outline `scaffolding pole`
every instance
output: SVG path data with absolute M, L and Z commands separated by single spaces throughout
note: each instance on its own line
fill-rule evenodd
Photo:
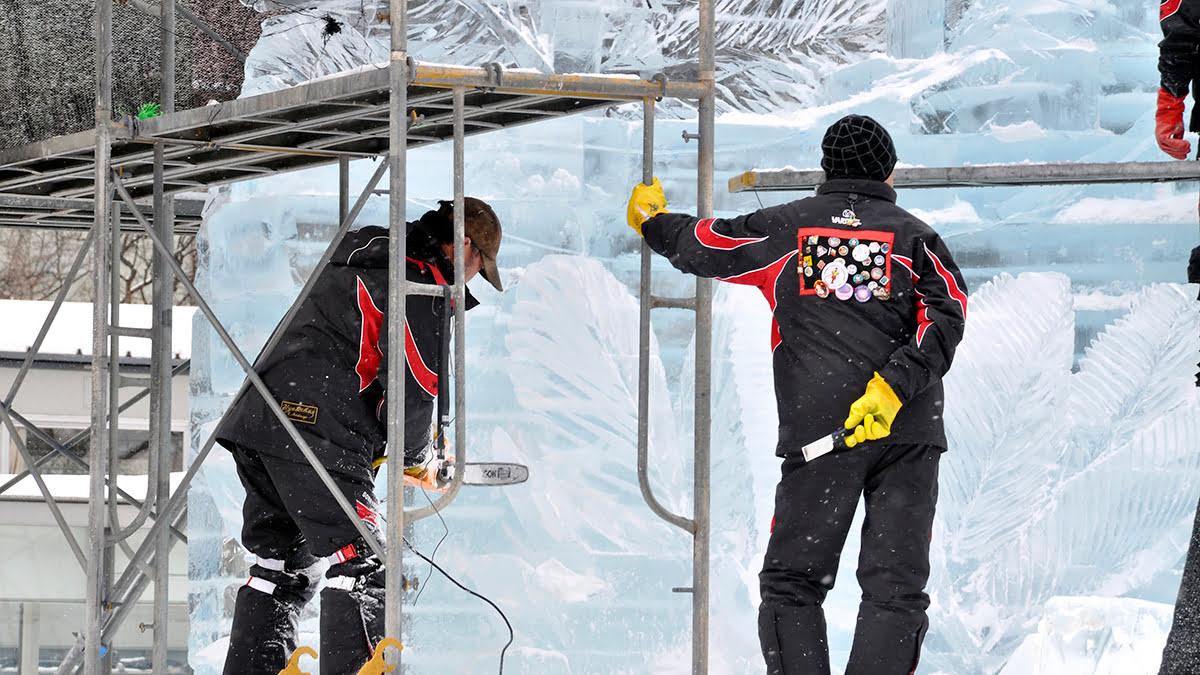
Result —
M 1151 162 L 1090 163 L 1003 164 L 951 167 L 909 167 L 895 169 L 894 183 L 897 188 L 1008 187 L 1047 185 L 1112 184 L 1192 181 L 1200 180 L 1200 162 L 1155 161 Z M 821 170 L 770 169 L 749 171 L 728 179 L 730 193 L 750 192 L 815 190 L 825 179 L 825 173 Z
M 172 398 L 171 359 L 174 283 L 173 273 L 161 250 L 155 249 L 152 264 L 151 387 L 149 443 L 151 452 L 158 456 L 155 491 L 157 512 L 163 512 L 169 499 L 173 446 L 171 442 Z M 151 627 L 154 638 L 151 657 L 152 673 L 167 673 L 169 573 L 169 553 L 173 543 L 165 527 L 156 537 L 153 559 L 153 605 Z M 160 66 L 161 88 L 160 100 L 164 114 L 174 112 L 175 91 L 175 55 L 176 51 L 174 27 L 176 0 L 161 0 L 160 40 L 162 47 Z M 174 198 L 164 192 L 165 144 L 161 141 L 154 144 L 154 230 L 167 242 L 174 242 Z
M 693 553 L 692 582 L 690 586 L 673 588 L 674 592 L 692 594 L 692 675 L 705 675 L 708 671 L 708 639 L 710 586 L 711 420 L 711 369 L 712 283 L 710 279 L 697 278 L 693 298 L 660 298 L 652 295 L 652 252 L 643 239 L 640 252 L 637 468 L 640 489 L 646 503 L 657 516 L 692 535 Z M 649 482 L 649 390 L 651 310 L 660 308 L 689 309 L 695 311 L 695 345 L 693 514 L 691 519 L 670 512 L 655 496 Z M 697 170 L 698 214 L 701 218 L 711 217 L 713 201 L 712 173 L 714 154 L 715 11 L 712 0 L 700 0 L 699 72 L 701 89 L 698 112 L 699 137 Z M 644 98 L 643 106 L 642 184 L 649 185 L 653 182 L 654 98 Z
M 696 525 L 693 568 L 695 590 L 693 596 L 693 675 L 708 673 L 709 577 L 710 510 L 711 487 L 710 476 L 712 311 L 712 280 L 698 277 L 696 281 L 696 299 L 694 431 L 695 454 L 694 467 L 694 509 Z M 699 102 L 698 176 L 698 217 L 703 218 L 713 217 L 713 174 L 715 139 L 715 9 L 713 0 L 701 0 L 699 45 L 700 81 L 703 91 Z
M 404 394 L 404 378 L 407 367 L 404 339 L 406 308 L 406 171 L 408 83 L 407 24 L 407 0 L 389 0 L 391 21 L 390 32 L 391 47 L 388 74 L 390 86 L 389 117 L 389 287 L 387 313 L 390 339 L 387 346 L 388 378 L 386 389 L 393 394 L 387 397 L 387 436 L 393 461 L 387 473 L 387 522 L 385 567 L 387 571 L 385 593 L 385 635 L 403 642 L 403 559 L 404 515 L 403 462 L 405 430 Z M 397 670 L 401 667 L 402 656 L 396 653 L 394 663 Z
M 105 500 L 105 477 L 108 462 L 106 405 L 108 371 L 107 354 L 107 337 L 103 328 L 107 321 L 108 245 L 110 235 L 111 195 L 108 185 L 108 162 L 111 150 L 112 48 L 112 2 L 96 2 L 95 25 L 97 46 L 96 61 L 94 214 L 93 255 L 93 337 L 91 387 L 91 421 L 92 435 L 89 483 L 88 536 L 85 601 L 84 675 L 101 675 L 101 624 L 103 608 L 107 599 L 103 560 L 107 535 Z

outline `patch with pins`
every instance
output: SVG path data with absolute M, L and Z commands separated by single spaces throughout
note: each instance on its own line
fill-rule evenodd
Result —
M 835 228 L 801 228 L 798 233 L 800 295 L 813 295 L 819 298 L 839 297 L 844 300 L 853 297 L 860 302 L 891 299 L 890 283 L 892 258 L 890 251 L 894 242 L 894 233 L 868 230 L 855 230 L 852 238 L 843 238 L 848 232 Z M 865 286 L 869 281 L 874 287 Z

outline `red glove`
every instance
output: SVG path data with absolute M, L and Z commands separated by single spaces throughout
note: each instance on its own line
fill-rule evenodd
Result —
M 1160 87 L 1158 94 L 1155 133 L 1158 145 L 1163 152 L 1177 159 L 1186 159 L 1190 151 L 1190 143 L 1183 139 L 1184 132 L 1183 115 L 1185 107 L 1184 97 L 1175 97 Z

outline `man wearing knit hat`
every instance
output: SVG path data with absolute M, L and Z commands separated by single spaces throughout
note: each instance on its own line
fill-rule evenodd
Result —
M 965 326 L 967 287 L 944 242 L 929 226 L 897 206 L 891 177 L 898 157 L 889 133 L 869 116 L 849 115 L 829 126 L 822 143 L 825 180 L 814 196 L 727 220 L 668 213 L 660 182 L 634 187 L 626 219 L 651 247 L 683 272 L 758 287 L 773 311 L 771 338 L 779 425 L 776 455 L 783 459 L 772 529 L 760 577 L 759 635 L 769 674 L 822 675 L 831 672 L 822 602 L 834 584 L 839 558 L 860 497 L 867 504 L 857 574 L 863 593 L 846 675 L 907 675 L 915 670 L 927 625 L 929 554 L 940 455 L 945 449 L 942 376 L 947 372 Z

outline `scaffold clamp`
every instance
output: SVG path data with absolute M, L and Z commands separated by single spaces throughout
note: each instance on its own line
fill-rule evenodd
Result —
M 493 82 L 496 87 L 503 86 L 503 65 L 499 62 L 494 61 L 483 64 L 483 69 L 488 76 Z
M 655 98 L 656 103 L 660 101 L 666 96 L 669 80 L 668 76 L 662 72 L 658 72 L 650 78 L 651 81 L 659 83 L 662 90 L 662 94 Z

